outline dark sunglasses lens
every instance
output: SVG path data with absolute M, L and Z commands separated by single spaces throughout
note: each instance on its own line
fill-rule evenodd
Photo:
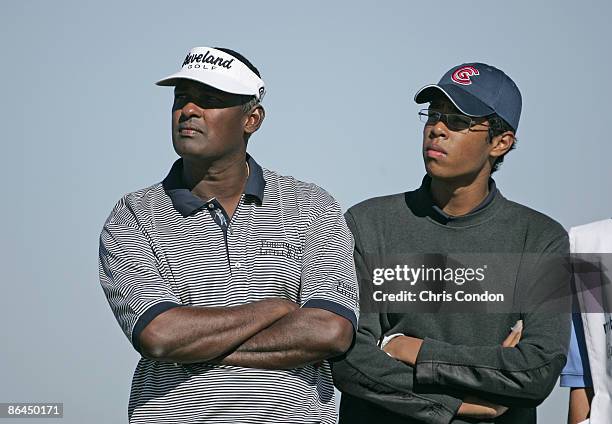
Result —
M 428 120 L 428 124 L 434 124 L 440 121 L 441 117 L 441 114 L 437 112 L 429 112 Z
M 205 109 L 221 109 L 241 105 L 246 103 L 251 99 L 249 96 L 239 95 L 218 95 L 220 96 L 206 94 L 202 94 L 198 96 L 182 93 L 176 93 L 174 101 L 174 109 L 183 108 L 187 103 L 192 102 Z
M 470 117 L 464 115 L 454 114 L 447 114 L 446 117 L 448 126 L 451 130 L 455 131 L 459 131 L 464 130 L 470 128 L 472 121 Z
M 426 123 L 428 125 L 432 125 L 436 123 L 440 120 L 441 116 L 440 112 L 426 110 L 419 113 L 422 122 Z

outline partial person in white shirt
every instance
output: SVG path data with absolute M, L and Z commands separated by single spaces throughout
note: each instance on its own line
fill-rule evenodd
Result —
M 572 228 L 569 233 L 570 237 L 570 247 L 578 266 L 585 261 L 596 268 L 574 270 L 577 298 L 581 313 L 574 315 L 573 323 L 574 327 L 567 365 L 562 373 L 561 386 L 571 387 L 569 405 L 568 424 L 608 424 L 612 422 L 612 290 L 610 282 L 612 278 L 612 219 L 608 219 Z

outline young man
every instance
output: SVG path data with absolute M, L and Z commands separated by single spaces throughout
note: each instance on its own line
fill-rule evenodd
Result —
M 331 370 L 326 359 L 344 353 L 352 342 L 358 314 L 358 302 L 352 238 L 336 201 L 319 187 L 264 169 L 246 152 L 248 138 L 261 126 L 265 113 L 260 103 L 266 89 L 257 69 L 241 55 L 228 49 L 201 47 L 190 50 L 179 71 L 156 84 L 175 87 L 172 114 L 172 142 L 179 157 L 164 181 L 122 197 L 103 226 L 100 242 L 100 281 L 116 319 L 141 357 L 134 374 L 128 411 L 129 423 L 244 422 L 310 422 L 335 423 L 336 415 Z
M 465 423 L 486 422 L 527 424 L 536 422 L 536 407 L 550 393 L 565 362 L 569 331 L 569 309 L 539 310 L 538 296 L 568 286 L 569 276 L 559 259 L 568 255 L 568 238 L 562 226 L 545 215 L 503 198 L 491 176 L 514 145 L 521 109 L 521 95 L 513 81 L 502 71 L 480 62 L 455 66 L 444 75 L 438 84 L 424 87 L 414 96 L 417 103 L 429 103 L 429 108 L 419 112 L 424 121 L 422 153 L 427 174 L 418 190 L 368 200 L 349 209 L 345 216 L 355 239 L 355 258 L 361 289 L 361 316 L 355 344 L 342 361 L 333 364 L 335 385 L 343 392 L 340 413 L 340 423 Z M 412 270 L 455 275 L 454 279 L 435 282 L 445 289 L 418 292 L 442 300 L 452 285 L 475 288 L 474 283 L 464 283 L 467 272 L 458 274 L 454 255 L 485 261 L 484 266 L 471 272 L 482 272 L 481 288 L 513 295 L 510 307 L 503 310 L 494 303 L 477 306 L 478 314 L 455 302 L 458 312 L 443 312 L 447 306 L 438 301 L 439 313 L 418 313 L 420 309 L 432 312 L 428 305 L 411 302 L 398 314 L 367 306 L 373 279 L 383 274 L 377 264 L 411 254 Z M 507 334 L 519 319 L 524 323 L 523 336 Z M 425 283 L 422 278 L 405 288 L 420 287 Z M 396 305 L 386 304 L 387 309 L 398 313 Z

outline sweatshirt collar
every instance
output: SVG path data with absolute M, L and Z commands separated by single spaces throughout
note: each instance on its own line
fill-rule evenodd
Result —
M 446 224 L 452 222 L 467 221 L 492 204 L 498 194 L 501 196 L 493 178 L 489 178 L 488 184 L 489 188 L 489 192 L 483 201 L 467 214 L 459 216 L 453 216 L 446 213 L 437 205 L 435 203 L 431 195 L 430 187 L 432 179 L 429 175 L 425 175 L 419 189 L 422 206 L 427 209 L 428 215 L 433 219 L 441 223 Z

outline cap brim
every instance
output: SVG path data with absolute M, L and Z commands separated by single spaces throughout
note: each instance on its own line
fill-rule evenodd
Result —
M 458 110 L 464 114 L 469 116 L 478 117 L 487 116 L 495 113 L 495 111 L 473 95 L 469 93 L 457 86 L 456 85 L 429 85 L 422 88 L 415 95 L 414 99 L 417 104 L 425 103 L 430 101 L 437 95 L 442 94 L 449 99 Z
M 248 95 L 257 96 L 257 93 L 253 93 L 251 89 L 238 82 L 234 79 L 213 73 L 204 73 L 199 72 L 196 76 L 185 71 L 180 71 L 156 82 L 155 84 L 159 86 L 175 86 L 181 81 L 187 80 L 199 82 L 205 84 L 222 91 L 233 94 Z

